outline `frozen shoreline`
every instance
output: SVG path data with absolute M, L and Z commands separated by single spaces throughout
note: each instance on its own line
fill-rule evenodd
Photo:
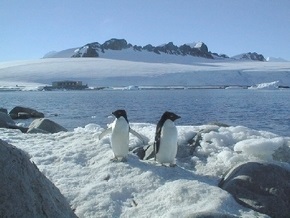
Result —
M 170 217 L 182 214 L 186 216 L 194 213 L 207 211 L 218 212 L 244 217 L 266 217 L 266 216 L 245 208 L 235 202 L 231 195 L 217 186 L 222 175 L 230 168 L 240 163 L 251 161 L 264 161 L 274 163 L 290 169 L 290 160 L 283 162 L 275 160 L 273 155 L 277 149 L 283 146 L 289 146 L 290 137 L 282 137 L 269 132 L 253 130 L 242 126 L 221 127 L 213 125 L 191 126 L 178 126 L 178 135 L 179 153 L 177 157 L 177 163 L 179 167 L 171 168 L 156 165 L 151 161 L 141 161 L 135 155 L 130 154 L 126 163 L 115 163 L 110 161 L 112 154 L 108 138 L 99 141 L 98 136 L 103 129 L 99 125 L 89 124 L 83 128 L 79 127 L 69 132 L 62 132 L 54 134 L 23 134 L 16 130 L 0 129 L 0 135 L 1 139 L 25 151 L 30 155 L 31 159 L 46 176 L 60 189 L 79 217 L 93 217 L 114 216 L 129 217 L 137 214 L 141 217 L 154 217 L 159 216 Z M 149 139 L 149 145 L 153 141 L 156 125 L 147 123 L 132 123 L 131 127 Z M 201 147 L 194 152 L 193 156 L 189 156 L 185 151 L 188 140 L 201 130 L 207 130 L 202 133 Z M 130 137 L 130 149 L 143 145 L 136 137 Z
M 290 71 L 290 62 L 266 62 L 244 61 L 223 61 L 195 60 L 190 64 L 164 63 L 156 63 L 142 62 L 101 58 L 55 58 L 51 59 L 45 59 L 26 61 L 0 63 L 0 77 L 1 81 L 0 86 L 10 86 L 15 87 L 15 85 L 22 86 L 45 86 L 50 84 L 54 81 L 65 80 L 74 80 L 83 81 L 83 83 L 93 87 L 113 87 L 118 86 L 125 87 L 133 85 L 138 86 L 181 86 L 185 87 L 198 86 L 250 86 L 255 84 L 266 83 L 279 80 L 282 86 L 290 86 L 290 81 L 288 75 Z

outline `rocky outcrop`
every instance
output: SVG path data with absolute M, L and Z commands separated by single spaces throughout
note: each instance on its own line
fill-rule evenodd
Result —
M 27 154 L 21 150 L 1 140 L 0 141 L 0 170 L 1 174 L 0 185 L 0 217 L 29 217 L 33 218 L 50 217 L 58 217 L 75 218 L 77 217 L 72 210 L 65 198 L 60 192 L 58 188 L 41 173 L 35 164 L 31 163 Z
M 121 50 L 131 48 L 136 52 L 145 51 L 152 52 L 156 54 L 162 54 L 162 53 L 174 55 L 187 55 L 206 58 L 213 59 L 212 53 L 208 51 L 208 48 L 205 43 L 201 42 L 190 44 L 185 44 L 181 46 L 177 46 L 170 42 L 166 44 L 157 46 L 153 46 L 149 44 L 143 47 L 141 46 L 133 45 L 129 43 L 124 39 L 117 39 L 115 38 L 108 40 L 102 44 L 96 42 L 87 44 L 84 46 L 76 50 L 74 55 L 71 57 L 100 57 L 100 52 L 104 53 L 108 50 Z M 216 53 L 215 56 L 219 56 Z
M 15 125 L 15 123 L 13 119 L 6 113 L 0 112 L 0 120 L 1 122 L 6 124 L 7 126 L 10 125 Z
M 56 123 L 55 122 L 48 119 L 44 118 L 44 114 L 33 109 L 29 108 L 21 107 L 17 106 L 11 110 L 9 114 L 0 111 L 0 128 L 19 129 L 21 132 L 26 133 L 57 133 L 63 131 L 68 131 L 67 129 Z M 13 119 L 27 119 L 29 118 L 39 118 L 32 121 L 28 128 L 16 125 L 16 124 Z
M 67 132 L 68 130 L 60 125 L 51 120 L 44 118 L 40 118 L 42 119 L 35 119 L 30 125 L 28 129 L 27 133 L 57 133 L 62 131 Z
M 74 57 L 99 57 L 99 53 L 101 45 L 97 42 L 93 42 L 95 43 L 91 43 L 87 44 L 84 46 L 76 50 L 75 49 L 75 53 L 71 56 Z
M 0 108 L 0 112 L 8 114 L 8 110 L 4 108 Z
M 33 109 L 25 107 L 17 106 L 18 107 L 14 107 L 9 113 L 12 119 L 21 119 L 38 118 L 43 118 L 44 116 L 44 114 Z
M 192 43 L 184 44 L 180 46 L 174 45 L 173 41 L 159 46 L 154 46 L 150 44 L 143 46 L 137 45 L 133 45 L 129 43 L 124 39 L 113 38 L 106 41 L 102 44 L 97 42 L 89 43 L 79 48 L 75 49 L 68 49 L 59 52 L 55 52 L 45 56 L 49 58 L 58 57 L 64 57 L 63 53 L 67 53 L 67 57 L 102 57 L 102 53 L 105 53 L 109 50 L 118 51 L 130 48 L 137 52 L 147 51 L 159 55 L 163 53 L 172 55 L 181 56 L 187 56 L 200 57 L 210 59 L 228 59 L 229 57 L 225 54 L 218 54 L 209 50 L 207 45 L 203 42 Z M 232 57 L 233 59 L 244 60 L 262 61 L 266 61 L 263 55 L 255 52 L 250 52 Z
M 186 217 L 184 218 L 238 218 L 238 216 L 233 215 L 229 214 L 216 212 L 210 212 L 204 211 L 206 212 L 199 212 L 184 216 Z
M 290 171 L 277 165 L 266 163 L 249 162 L 233 168 L 224 177 L 219 184 L 220 187 L 232 194 L 238 203 L 257 211 L 268 215 L 271 217 L 276 217 L 283 218 L 290 217 Z
M 21 132 L 26 133 L 28 129 L 28 128 L 23 127 L 19 126 L 17 126 L 11 117 L 6 113 L 0 112 L 0 128 L 18 129 L 21 131 Z
M 129 45 L 125 39 L 118 39 L 112 38 L 114 39 L 111 39 L 103 43 L 101 46 L 102 49 L 111 50 L 120 50 L 128 48 L 132 46 L 132 45 L 127 46 Z
M 232 57 L 235 59 L 247 60 L 260 61 L 266 61 L 266 60 L 262 54 L 259 54 L 255 52 L 249 52 L 247 53 L 242 54 Z

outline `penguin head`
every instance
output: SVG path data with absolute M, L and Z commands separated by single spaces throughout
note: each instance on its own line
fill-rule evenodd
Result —
M 164 121 L 168 119 L 172 120 L 170 121 L 175 121 L 177 119 L 181 118 L 181 117 L 172 112 L 170 112 L 166 111 L 166 113 L 165 111 L 161 118 L 161 120 L 165 120 Z
M 117 110 L 111 113 L 117 118 L 117 119 L 121 117 L 124 117 L 127 121 L 128 123 L 127 115 L 125 110 L 119 109 L 121 110 Z

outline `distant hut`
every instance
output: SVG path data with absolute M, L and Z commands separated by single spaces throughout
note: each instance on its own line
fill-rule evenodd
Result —
M 82 84 L 82 81 L 74 81 L 67 80 L 63 81 L 58 81 L 52 82 L 52 86 L 48 86 L 44 87 L 44 90 L 56 90 L 60 89 L 69 90 L 82 90 L 88 88 L 88 86 L 87 84 L 85 85 Z

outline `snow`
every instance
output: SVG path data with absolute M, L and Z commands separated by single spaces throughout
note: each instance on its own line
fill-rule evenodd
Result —
M 166 54 L 159 55 L 158 57 L 145 51 L 139 52 L 140 51 L 133 52 L 129 50 L 123 51 L 109 51 L 105 53 L 103 58 L 51 58 L 36 60 L 25 61 L 5 62 L 0 63 L 0 86 L 22 86 L 26 84 L 45 85 L 50 85 L 52 81 L 65 80 L 79 80 L 90 86 L 128 86 L 132 85 L 137 86 L 209 86 L 207 85 L 247 86 L 279 80 L 281 85 L 290 85 L 290 62 L 275 62 L 241 61 L 228 61 L 210 60 L 203 58 L 185 57 Z M 141 62 L 144 58 L 147 62 Z
M 17 130 L 7 129 L 0 129 L 0 138 L 5 141 L 29 153 L 31 159 L 46 176 L 59 188 L 79 217 L 189 217 L 196 213 L 207 212 L 213 212 L 231 214 L 240 217 L 266 217 L 236 203 L 233 197 L 225 191 L 217 187 L 219 180 L 226 171 L 237 164 L 249 161 L 267 161 L 282 165 L 289 168 L 290 159 L 282 163 L 275 159 L 277 150 L 284 146 L 290 146 L 290 137 L 281 137 L 270 132 L 258 131 L 241 126 L 221 127 L 213 125 L 191 126 L 178 126 L 178 142 L 177 167 L 173 168 L 161 166 L 152 161 L 142 161 L 131 153 L 128 158 L 128 162 L 111 162 L 112 154 L 108 137 L 98 140 L 98 136 L 104 129 L 96 124 L 89 124 L 84 127 L 77 127 L 74 131 L 51 134 L 24 134 Z M 0 63 L 0 90 L 37 90 L 40 86 L 49 85 L 53 81 L 69 79 L 82 81 L 90 86 L 112 85 L 124 86 L 130 89 L 140 86 L 167 86 L 238 85 L 269 84 L 269 81 L 278 81 L 282 85 L 290 85 L 290 62 L 280 62 L 228 61 L 211 60 L 186 56 L 181 59 L 175 59 L 173 55 L 162 54 L 157 58 L 144 51 L 138 52 L 127 51 L 106 52 L 102 58 L 55 58 L 25 61 L 4 62 Z M 136 131 L 142 134 L 149 144 L 153 143 L 156 125 L 149 123 L 131 123 L 131 127 Z M 189 156 L 187 141 L 195 136 L 199 131 L 202 137 L 200 145 L 193 155 Z M 130 149 L 143 145 L 136 137 L 130 137 Z M 76 50 L 71 49 L 66 51 L 61 55 L 66 55 Z
M 280 82 L 278 81 L 273 81 L 275 82 L 264 83 L 258 84 L 254 86 L 249 87 L 249 89 L 261 89 L 272 90 L 279 89 L 279 86 Z
M 178 132 L 178 142 L 177 167 L 166 167 L 156 163 L 152 160 L 143 161 L 133 154 L 129 155 L 128 162 L 114 162 L 110 161 L 113 155 L 110 145 L 109 137 L 104 137 L 101 141 L 97 138 L 104 129 L 100 126 L 92 123 L 69 132 L 63 132 L 52 134 L 24 134 L 17 130 L 5 129 L 0 129 L 0 139 L 12 144 L 28 153 L 33 161 L 38 167 L 60 190 L 80 218 L 85 217 L 189 217 L 196 213 L 207 212 L 214 212 L 235 215 L 239 217 L 268 217 L 237 204 L 231 195 L 217 186 L 220 179 L 226 171 L 237 164 L 249 161 L 268 161 L 290 168 L 290 160 L 279 162 L 274 158 L 275 151 L 283 146 L 290 146 L 290 137 L 282 137 L 269 132 L 253 130 L 243 126 L 220 127 L 215 125 L 189 126 L 177 126 Z M 131 123 L 131 128 L 140 133 L 149 144 L 153 143 L 156 125 L 149 123 Z M 199 132 L 202 137 L 201 144 L 191 156 L 188 152 L 188 141 Z M 143 146 L 141 141 L 130 134 L 130 149 Z
M 284 139 L 280 137 L 275 137 L 277 138 L 269 139 L 263 139 L 265 138 L 259 139 L 249 139 L 238 142 L 234 147 L 234 151 L 239 152 L 241 152 L 248 155 L 252 155 L 254 156 L 261 157 L 264 159 L 272 159 L 272 156 L 276 150 L 284 144 Z

